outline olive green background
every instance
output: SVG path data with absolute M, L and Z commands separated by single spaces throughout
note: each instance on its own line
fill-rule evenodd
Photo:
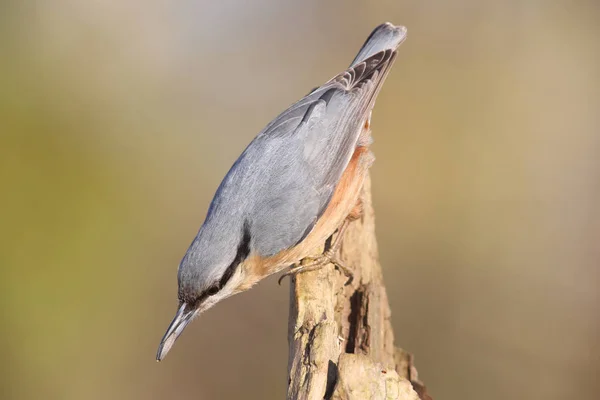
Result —
M 397 343 L 415 354 L 420 375 L 436 399 L 590 399 L 599 396 L 600 278 L 600 5 L 595 1 L 410 1 L 157 1 L 62 1 L 5 1 L 0 4 L 0 279 L 2 357 L 0 395 L 4 399 L 282 399 L 286 388 L 288 288 L 272 278 L 208 311 L 191 325 L 163 363 L 154 362 L 156 347 L 176 309 L 176 269 L 198 228 L 220 179 L 253 136 L 281 110 L 346 67 L 371 30 L 384 20 L 407 26 L 409 33 L 373 114 L 376 162 L 372 172 L 380 253 L 392 307 Z

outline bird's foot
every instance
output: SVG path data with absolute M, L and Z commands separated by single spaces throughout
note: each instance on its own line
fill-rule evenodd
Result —
M 313 258 L 309 257 L 305 258 L 297 265 L 293 265 L 289 270 L 282 274 L 278 280 L 278 284 L 281 284 L 281 282 L 285 277 L 295 275 L 301 273 L 317 270 L 329 264 L 332 264 L 348 278 L 347 285 L 353 280 L 353 273 L 347 268 L 343 264 L 339 258 L 331 248 L 319 256 Z

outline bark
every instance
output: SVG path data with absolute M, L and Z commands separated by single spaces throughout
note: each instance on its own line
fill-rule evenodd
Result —
M 363 188 L 363 212 L 360 219 L 352 222 L 346 231 L 340 250 L 340 257 L 345 267 L 352 271 L 353 277 L 351 281 L 331 264 L 319 270 L 299 274 L 291 279 L 288 336 L 289 343 L 288 386 L 287 399 L 315 399 L 371 399 L 426 400 L 431 399 L 419 379 L 410 354 L 394 346 L 394 338 L 391 322 L 391 313 L 379 263 L 369 177 Z

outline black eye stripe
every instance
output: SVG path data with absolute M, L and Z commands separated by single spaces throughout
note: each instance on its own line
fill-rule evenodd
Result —
M 223 276 L 219 282 L 219 290 L 226 285 L 226 284 L 231 278 L 237 267 L 242 261 L 246 259 L 250 252 L 250 241 L 251 243 L 250 229 L 248 221 L 246 220 L 243 225 L 243 235 L 241 240 L 238 245 L 237 252 L 235 258 L 231 264 L 227 268 Z
M 222 277 L 218 283 L 208 288 L 195 299 L 194 304 L 199 304 L 208 297 L 217 294 L 227 283 L 230 280 L 239 264 L 246 259 L 250 252 L 250 243 L 251 241 L 250 230 L 248 221 L 245 221 L 243 227 L 243 233 L 242 238 L 238 246 L 235 258 L 225 271 Z
M 206 293 L 209 296 L 215 295 L 220 289 L 220 287 L 218 286 L 213 286 L 207 290 Z

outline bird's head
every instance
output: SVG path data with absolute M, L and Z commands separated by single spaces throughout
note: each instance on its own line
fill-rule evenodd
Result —
M 250 253 L 250 235 L 248 230 L 244 229 L 243 233 L 235 245 L 209 249 L 203 246 L 201 237 L 197 237 L 188 250 L 179 267 L 178 274 L 178 293 L 179 303 L 178 310 L 161 341 L 157 354 L 157 361 L 161 361 L 166 355 L 185 328 L 194 318 L 220 301 L 245 289 L 247 285 L 246 271 L 243 265 Z

